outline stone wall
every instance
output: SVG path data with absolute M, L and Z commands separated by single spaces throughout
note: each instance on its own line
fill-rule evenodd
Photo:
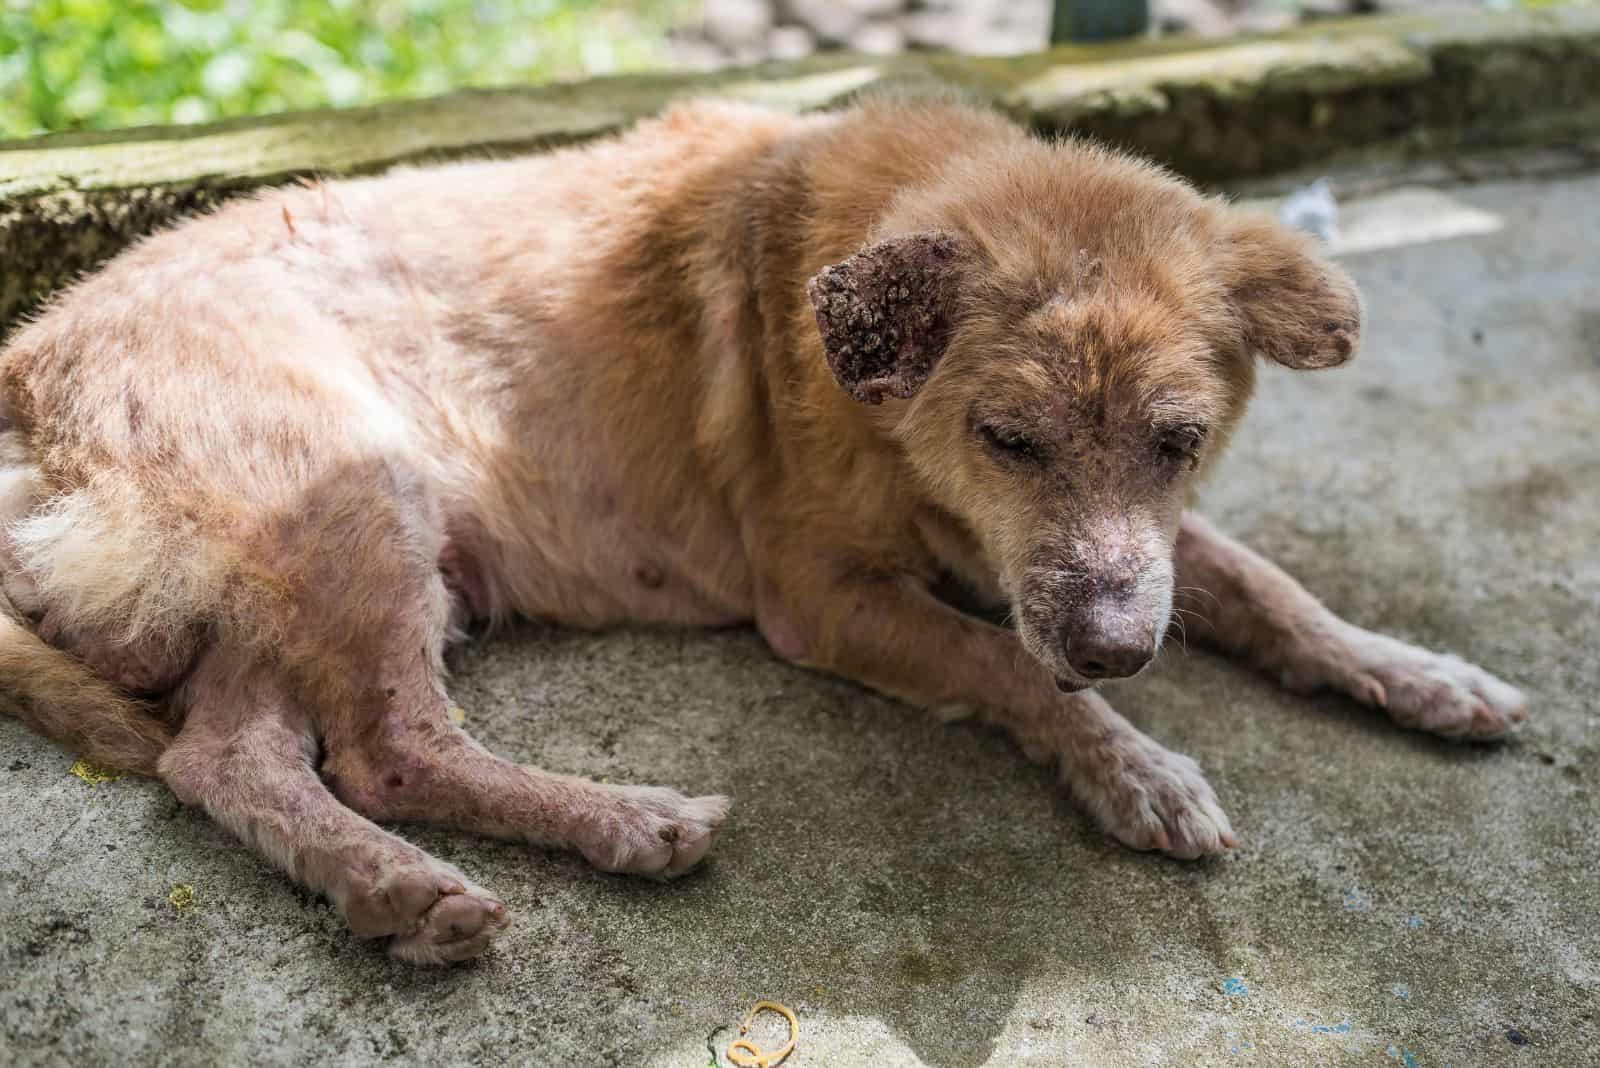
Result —
M 954 51 L 972 54 L 1009 55 L 1036 52 L 1049 46 L 1054 0 L 703 0 L 697 16 L 671 33 L 673 64 L 702 71 L 775 60 L 791 60 L 835 49 L 875 55 L 891 55 L 914 50 Z M 1281 31 L 1297 24 L 1348 15 L 1482 7 L 1481 0 L 1148 0 L 1149 13 L 1158 33 L 1218 37 Z
M 1269 36 L 1199 44 L 1188 40 L 1064 47 L 1033 55 L 999 58 L 914 54 L 885 58 L 838 55 L 717 73 L 623 77 L 566 85 L 470 92 L 367 108 L 274 116 L 200 127 L 135 129 L 108 134 L 67 134 L 0 145 L 0 323 L 10 323 L 52 290 L 166 220 L 250 188 L 312 174 L 372 173 L 399 162 L 532 150 L 606 134 L 680 99 L 717 94 L 792 109 L 828 108 L 876 86 L 952 88 L 1004 110 L 1041 130 L 1083 132 L 1155 158 L 1202 182 L 1217 182 L 1304 166 L 1358 151 L 1413 155 L 1514 144 L 1600 146 L 1600 9 L 1579 7 L 1524 13 L 1380 17 L 1322 23 Z

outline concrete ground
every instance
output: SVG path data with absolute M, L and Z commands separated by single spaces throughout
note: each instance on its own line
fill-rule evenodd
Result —
M 455 970 L 416 971 L 347 936 L 335 915 L 155 785 L 127 780 L 90 785 L 67 773 L 73 759 L 4 719 L 0 731 L 0 1064 L 430 1063 L 695 1068 L 717 1064 L 741 1014 L 760 997 L 792 1005 L 804 1030 L 791 1068 L 1016 1065 L 1600 1064 L 1600 704 L 1600 252 L 1600 177 L 1482 184 L 1448 194 L 1504 222 L 1497 232 L 1348 255 L 1370 303 L 1369 343 L 1356 366 L 1322 374 L 1269 373 L 1233 453 L 1206 496 L 1210 512 L 1358 623 L 1463 654 L 1527 689 L 1534 718 L 1512 743 L 1473 748 L 1407 733 L 1339 698 L 1298 698 L 1212 656 L 1171 646 L 1154 671 L 1108 690 L 1115 703 L 1155 738 L 1200 760 L 1243 839 L 1235 855 L 1197 865 L 1132 854 L 1113 845 L 1003 739 L 966 726 L 946 726 L 851 686 L 779 664 L 752 633 L 621 632 L 599 637 L 532 628 L 468 651 L 455 689 L 473 730 L 497 751 L 563 771 L 732 794 L 736 814 L 705 869 L 670 886 L 598 875 L 574 858 L 426 830 L 407 833 L 505 897 L 518 922 L 484 960 Z M 187 908 L 168 901 L 179 884 L 194 889 Z

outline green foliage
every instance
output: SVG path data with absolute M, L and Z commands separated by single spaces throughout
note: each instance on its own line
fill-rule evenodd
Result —
M 688 0 L 329 0 L 0 0 L 0 136 L 17 137 L 48 131 L 170 122 L 186 123 L 290 109 L 359 104 L 392 97 L 428 95 L 460 87 L 532 82 L 653 66 L 665 61 L 665 29 L 694 11 Z

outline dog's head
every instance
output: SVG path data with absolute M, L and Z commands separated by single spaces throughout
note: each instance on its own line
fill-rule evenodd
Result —
M 1304 239 L 1269 220 L 1246 216 L 1144 165 L 1070 146 L 1041 151 L 1070 175 L 1024 166 L 997 169 L 897 205 L 867 248 L 813 276 L 808 287 L 829 365 L 842 388 L 874 410 L 940 507 L 966 524 L 997 572 L 1024 644 L 1066 690 L 1136 673 L 1152 659 L 1170 623 L 1177 527 L 1195 480 L 1219 453 L 1249 398 L 1256 354 L 1297 369 L 1336 366 L 1355 354 L 1362 319 L 1357 291 L 1343 271 L 1316 258 Z

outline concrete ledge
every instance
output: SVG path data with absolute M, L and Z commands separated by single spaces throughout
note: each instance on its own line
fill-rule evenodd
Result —
M 1063 47 L 1036 55 L 999 59 L 914 54 L 880 61 L 841 55 L 717 74 L 636 76 L 526 89 L 477 91 L 358 109 L 280 115 L 201 127 L 133 129 L 107 134 L 71 134 L 0 144 L 0 323 L 9 323 L 54 289 L 162 222 L 248 188 L 305 175 L 369 173 L 406 161 L 532 150 L 602 135 L 687 97 L 718 94 L 793 109 L 825 108 L 871 88 L 902 84 L 957 89 L 1045 130 L 1082 132 L 1151 156 L 1200 181 L 1218 181 L 1279 171 L 1374 147 L 1407 154 L 1494 145 L 1562 143 L 1593 135 L 1600 104 L 1600 8 L 1572 8 L 1516 13 L 1368 18 L 1318 24 L 1274 36 L 1217 44 L 1174 41 Z

